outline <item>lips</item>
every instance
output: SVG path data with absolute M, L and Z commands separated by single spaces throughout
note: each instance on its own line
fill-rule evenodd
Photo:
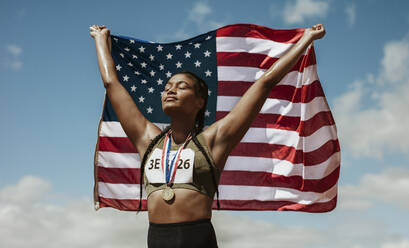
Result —
M 178 99 L 175 97 L 169 96 L 165 98 L 165 102 L 170 101 L 174 101 Z

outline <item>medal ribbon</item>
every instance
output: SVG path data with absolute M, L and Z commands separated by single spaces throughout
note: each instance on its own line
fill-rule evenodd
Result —
M 168 185 L 174 181 L 175 176 L 177 168 L 177 164 L 179 160 L 182 151 L 189 140 L 190 140 L 192 136 L 190 133 L 182 145 L 178 150 L 176 155 L 173 158 L 170 164 L 169 163 L 169 158 L 171 143 L 171 129 L 166 135 L 162 151 L 162 155 L 161 164 L 162 170 L 165 177 L 165 181 Z M 166 164 L 166 167 L 164 167 L 164 160 Z M 175 166 L 175 162 L 176 160 L 176 164 Z M 165 152 L 166 149 L 166 154 Z

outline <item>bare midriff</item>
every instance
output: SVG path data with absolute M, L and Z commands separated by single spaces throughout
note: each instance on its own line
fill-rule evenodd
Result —
M 211 218 L 212 212 L 212 204 L 213 202 L 211 198 L 204 194 L 193 190 L 177 188 L 178 189 L 173 189 L 175 193 L 175 197 L 169 202 L 164 201 L 162 197 L 162 190 L 155 191 L 150 194 L 148 200 L 148 211 L 149 221 L 153 223 L 172 223 L 189 221 L 193 221 L 201 219 Z

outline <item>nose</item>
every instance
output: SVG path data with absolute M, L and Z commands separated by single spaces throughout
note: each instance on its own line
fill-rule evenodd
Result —
M 163 102 L 165 100 L 167 96 L 171 95 L 172 96 L 176 96 L 176 94 L 174 86 L 169 87 L 167 90 L 164 90 L 162 95 L 161 96 Z
M 167 91 L 168 96 L 170 94 L 176 94 L 176 86 L 174 85 L 172 85 Z

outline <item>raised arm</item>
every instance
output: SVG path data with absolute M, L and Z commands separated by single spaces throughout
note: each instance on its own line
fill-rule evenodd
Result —
M 90 34 L 95 40 L 99 69 L 106 92 L 117 116 L 125 132 L 140 154 L 142 156 L 145 152 L 150 142 L 156 135 L 160 133 L 160 129 L 155 125 L 146 119 L 137 107 L 132 98 L 124 87 L 120 84 L 111 53 L 111 46 L 110 31 L 104 26 L 94 25 L 90 27 Z
M 231 111 L 223 118 L 213 124 L 203 132 L 207 141 L 217 166 L 222 169 L 228 156 L 234 147 L 238 144 L 250 127 L 255 118 L 260 111 L 273 87 L 290 71 L 297 62 L 308 46 L 316 39 L 322 38 L 325 34 L 325 30 L 323 25 L 319 24 L 305 30 L 303 35 L 299 41 L 285 54 L 278 60 L 256 81 L 252 85 L 245 93 Z

